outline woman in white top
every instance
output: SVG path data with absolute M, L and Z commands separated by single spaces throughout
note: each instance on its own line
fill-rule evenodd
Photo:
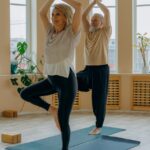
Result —
M 59 3 L 61 4 L 55 4 L 52 13 L 52 22 L 50 22 L 47 16 L 49 12 L 49 8 L 53 5 L 54 0 L 46 0 L 45 4 L 44 4 L 40 10 L 40 14 L 44 27 L 46 35 L 45 50 L 44 52 L 45 56 L 45 73 L 48 77 L 44 80 L 34 84 L 24 89 L 20 94 L 23 99 L 33 104 L 43 108 L 46 110 L 51 112 L 54 118 L 58 128 L 60 128 L 62 135 L 62 150 L 68 150 L 69 141 L 70 139 L 70 135 L 69 118 L 72 107 L 73 102 L 75 98 L 77 90 L 77 80 L 75 75 L 74 64 L 74 59 L 75 49 L 79 41 L 80 37 L 80 28 L 82 12 L 82 8 L 81 3 L 74 0 L 61 0 L 68 4 Z M 59 102 L 58 111 L 58 115 L 55 108 L 43 100 L 40 96 L 53 94 L 58 92 Z M 72 9 L 69 5 L 73 7 L 75 11 L 73 13 Z M 57 121 L 57 116 L 59 117 Z
M 99 134 L 103 125 L 104 120 L 105 116 L 108 88 L 109 73 L 108 58 L 108 47 L 109 41 L 111 34 L 111 30 L 110 14 L 108 8 L 103 4 L 101 0 L 93 0 L 93 1 L 84 12 L 82 18 L 85 32 L 86 36 L 85 45 L 85 54 L 84 52 L 85 64 L 86 66 L 84 70 L 80 71 L 77 75 L 78 81 L 78 87 L 80 91 L 87 91 L 92 90 L 92 101 L 93 111 L 96 118 L 96 122 L 95 126 L 97 126 L 88 134 Z M 97 4 L 99 8 L 100 8 L 104 15 L 100 14 L 97 13 L 93 15 L 90 22 L 88 21 L 87 17 L 89 13 L 92 9 L 95 4 Z

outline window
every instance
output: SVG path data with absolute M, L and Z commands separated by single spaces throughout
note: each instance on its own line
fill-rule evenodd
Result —
M 147 35 L 150 39 L 150 22 L 148 18 L 149 18 L 150 10 L 150 0 L 134 0 L 133 3 L 134 1 L 133 7 L 134 5 L 134 20 L 133 31 L 134 31 L 133 35 L 134 39 L 134 43 L 137 43 L 137 33 L 144 34 L 144 33 L 148 33 Z M 134 52 L 133 57 L 134 57 L 133 60 L 133 72 L 136 73 L 140 73 L 142 71 L 143 63 L 142 57 L 140 51 L 136 49 L 134 49 L 133 54 Z M 146 56 L 148 61 L 148 65 L 150 65 L 150 46 L 147 50 L 147 54 Z
M 10 42 L 11 60 L 11 67 L 16 63 L 15 59 L 16 55 L 16 48 L 17 42 L 24 41 L 26 41 L 28 44 L 28 48 L 30 51 L 30 39 L 31 35 L 30 28 L 30 9 L 31 3 L 30 5 L 30 0 L 10 0 L 10 40 L 11 44 Z M 26 62 L 22 62 L 20 67 L 27 70 L 28 66 Z M 31 57 L 31 50 L 30 53 L 26 54 L 27 57 Z M 12 75 L 14 72 L 15 68 L 11 68 L 11 71 Z
M 110 15 L 111 19 L 112 29 L 112 33 L 109 45 L 109 54 L 108 52 L 109 59 L 110 71 L 113 72 L 117 72 L 117 37 L 116 30 L 117 26 L 116 21 L 117 20 L 116 13 L 116 0 L 103 0 L 103 3 L 108 6 L 108 7 L 110 11 L 111 17 Z M 103 13 L 100 10 L 100 9 L 96 4 L 92 12 L 93 13 Z

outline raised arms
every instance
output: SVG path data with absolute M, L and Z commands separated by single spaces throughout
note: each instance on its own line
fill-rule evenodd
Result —
M 81 3 L 74 0 L 61 0 L 68 4 L 72 6 L 75 10 L 75 12 L 73 18 L 72 26 L 72 30 L 74 34 L 78 32 L 80 28 L 81 23 L 82 11 L 82 7 Z
M 88 16 L 90 12 L 94 6 L 96 3 L 100 9 L 101 9 L 104 14 L 103 28 L 104 27 L 111 26 L 110 17 L 110 13 L 108 8 L 103 4 L 102 5 L 102 0 L 93 0 L 93 1 L 85 10 L 82 17 L 83 24 L 85 32 L 88 32 L 89 30 L 90 24 L 87 17 L 88 17 Z
M 50 8 L 54 1 L 55 0 L 46 0 L 46 1 L 40 9 L 39 11 L 40 15 L 40 17 L 44 26 L 45 31 L 47 31 L 48 28 L 51 24 L 48 17 L 48 13 Z
M 95 4 L 96 4 L 96 0 L 94 0 L 85 10 L 83 13 L 82 19 L 85 32 L 88 32 L 89 30 L 90 24 L 87 18 L 89 13 L 90 13 L 90 12 Z
M 106 27 L 111 26 L 110 15 L 109 9 L 107 7 L 107 5 L 106 7 L 103 3 L 102 5 L 102 0 L 96 0 L 96 2 L 97 4 L 104 14 L 104 22 L 103 23 L 104 27 Z

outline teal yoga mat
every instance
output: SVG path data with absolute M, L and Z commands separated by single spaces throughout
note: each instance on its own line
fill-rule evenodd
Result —
M 102 137 L 105 135 L 111 135 L 118 132 L 124 131 L 124 129 L 108 127 L 103 127 L 102 129 L 102 133 L 100 135 L 94 136 L 88 135 L 89 132 L 93 127 L 94 126 L 78 130 L 71 133 L 70 148 L 68 149 L 74 148 L 72 147 L 77 148 L 79 147 L 75 147 L 83 144 L 89 143 L 96 140 L 102 140 Z M 49 150 L 61 150 L 61 136 L 59 135 L 51 137 L 50 137 L 43 139 L 27 143 L 23 144 L 21 144 L 14 146 L 10 147 L 12 146 L 5 148 L 8 150 Z
M 116 137 L 106 136 L 105 137 L 104 135 L 96 139 L 86 142 L 76 146 L 73 147 L 69 150 L 93 150 L 91 149 L 96 150 L 128 150 L 135 147 L 139 145 L 140 143 L 141 142 L 137 141 L 126 139 Z

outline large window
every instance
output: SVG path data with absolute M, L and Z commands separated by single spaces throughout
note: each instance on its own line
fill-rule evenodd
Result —
M 134 24 L 133 28 L 134 32 L 134 43 L 135 43 L 139 42 L 137 40 L 137 33 L 144 34 L 144 33 L 148 33 L 147 36 L 150 37 L 150 23 L 149 19 L 150 9 L 150 0 L 134 0 L 133 3 L 134 1 L 133 7 L 134 5 Z M 134 49 L 134 53 L 133 64 L 134 67 L 133 68 L 134 73 L 138 73 L 142 72 L 143 61 L 142 58 L 140 51 L 138 49 Z M 148 61 L 148 65 L 150 65 L 150 46 L 147 50 L 147 54 L 146 56 Z
M 116 10 L 116 1 L 118 0 L 103 0 L 103 2 L 107 7 L 108 5 L 109 11 L 110 9 L 111 19 L 112 29 L 112 33 L 109 45 L 109 59 L 110 71 L 113 72 L 117 72 L 117 67 L 118 69 L 117 64 L 117 36 L 116 31 L 117 25 L 116 21 L 117 23 Z M 92 13 L 102 13 L 97 5 L 95 5 L 95 6 Z
M 10 45 L 11 57 L 11 63 L 13 66 L 15 62 L 16 64 L 15 56 L 16 58 L 16 48 L 17 42 L 19 42 L 26 41 L 28 44 L 28 54 L 26 54 L 27 57 L 31 57 L 31 53 L 29 52 L 30 48 L 30 39 L 31 35 L 30 28 L 31 24 L 30 26 L 30 6 L 31 8 L 30 0 L 10 0 L 10 41 L 11 41 Z M 26 62 L 22 62 L 20 67 L 24 69 L 27 69 L 28 65 L 27 66 Z M 11 68 L 11 72 L 14 73 L 12 69 L 14 68 Z

